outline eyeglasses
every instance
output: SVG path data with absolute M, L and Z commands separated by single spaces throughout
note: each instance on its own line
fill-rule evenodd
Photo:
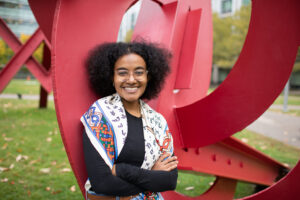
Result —
M 132 72 L 129 71 L 124 69 L 119 69 L 121 70 L 116 70 L 116 72 L 117 76 L 118 76 L 124 79 L 124 80 L 128 80 L 129 79 L 132 74 L 135 80 L 139 80 L 145 77 L 148 73 L 148 71 L 144 69 L 138 69 Z

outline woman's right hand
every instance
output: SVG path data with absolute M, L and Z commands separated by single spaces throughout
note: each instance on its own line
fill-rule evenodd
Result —
M 170 171 L 176 168 L 177 168 L 178 162 L 177 158 L 176 156 L 172 156 L 171 158 L 171 154 L 167 153 L 164 153 L 166 154 L 161 155 L 159 159 L 158 159 L 154 165 L 151 170 L 155 170 Z

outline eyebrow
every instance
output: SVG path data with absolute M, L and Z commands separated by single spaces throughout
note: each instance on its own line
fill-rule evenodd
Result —
M 120 67 L 116 69 L 117 71 L 120 70 L 127 70 L 128 72 L 128 69 L 124 67 Z M 146 68 L 142 66 L 139 66 L 137 67 L 133 70 L 145 69 L 146 69 Z

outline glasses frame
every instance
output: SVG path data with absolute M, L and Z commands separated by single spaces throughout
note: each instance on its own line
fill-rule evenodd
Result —
M 144 69 L 142 70 L 146 73 L 143 73 L 143 75 L 139 75 L 141 76 L 135 74 L 136 71 L 140 70 L 142 69 L 136 69 L 138 70 L 132 71 L 127 70 L 123 69 L 119 69 L 121 70 L 115 70 L 115 75 L 116 75 L 122 79 L 123 79 L 124 82 L 129 80 L 132 75 L 135 80 L 140 80 L 144 78 L 148 75 L 148 70 Z M 126 71 L 129 73 L 125 76 L 123 76 L 118 73 L 118 72 L 122 70 Z

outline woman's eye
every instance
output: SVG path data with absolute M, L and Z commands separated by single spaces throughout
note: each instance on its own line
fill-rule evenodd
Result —
M 142 76 L 144 73 L 144 71 L 135 71 L 135 75 L 140 76 Z
M 118 71 L 118 75 L 121 76 L 127 76 L 128 74 L 128 72 L 126 71 Z

